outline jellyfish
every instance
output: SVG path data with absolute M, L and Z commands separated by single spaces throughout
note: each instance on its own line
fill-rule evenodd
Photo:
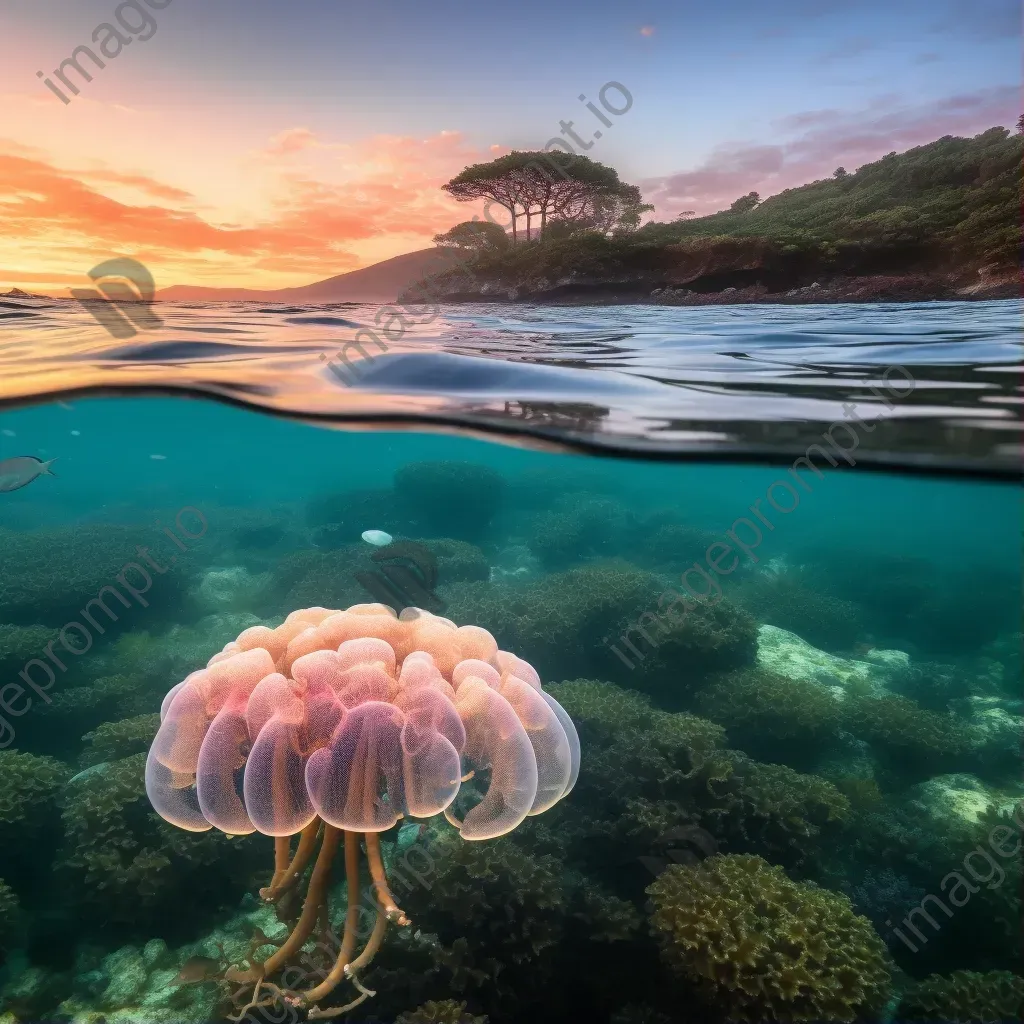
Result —
M 248 628 L 167 694 L 161 706 L 161 724 L 147 756 L 146 789 L 155 811 L 171 824 L 196 833 L 216 828 L 229 835 L 263 834 L 274 839 L 274 871 L 259 896 L 268 903 L 293 906 L 291 932 L 266 960 L 228 967 L 225 981 L 254 988 L 250 1000 L 233 1019 L 241 1020 L 252 1008 L 282 1004 L 304 1011 L 310 1020 L 342 1015 L 374 994 L 358 979 L 383 943 L 388 926 L 406 927 L 411 923 L 391 894 L 379 836 L 402 820 L 442 817 L 467 841 L 485 841 L 510 832 L 529 816 L 543 813 L 573 790 L 579 770 L 580 742 L 570 717 L 544 689 L 531 664 L 499 648 L 491 633 L 474 625 L 461 626 L 423 609 L 407 608 L 400 615 L 384 604 L 363 604 L 342 611 L 316 607 L 293 611 L 280 626 Z M 312 987 L 296 987 L 294 964 L 307 942 L 332 931 L 327 894 L 339 860 L 343 860 L 348 900 L 334 966 Z M 364 855 L 375 899 L 375 923 L 358 956 L 359 875 Z M 353 985 L 356 995 L 342 1007 L 320 1005 L 345 981 Z

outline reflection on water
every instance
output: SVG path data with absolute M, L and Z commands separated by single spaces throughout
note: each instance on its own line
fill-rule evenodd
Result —
M 1019 302 L 677 308 L 646 306 L 557 308 L 525 306 L 450 307 L 442 318 L 409 329 L 383 353 L 359 329 L 377 324 L 379 307 L 351 304 L 324 307 L 269 306 L 258 304 L 160 304 L 164 327 L 124 344 L 113 340 L 74 302 L 5 301 L 0 323 L 2 394 L 12 399 L 74 387 L 158 387 L 195 389 L 281 411 L 316 416 L 418 417 L 613 445 L 800 453 L 836 421 L 874 424 L 859 430 L 860 460 L 868 452 L 895 454 L 904 464 L 915 457 L 1014 471 L 1019 465 L 1018 416 L 1020 367 Z M 899 365 L 912 377 L 913 390 L 891 403 L 883 373 Z

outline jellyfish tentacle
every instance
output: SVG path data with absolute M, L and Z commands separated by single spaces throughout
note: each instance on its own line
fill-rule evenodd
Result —
M 285 875 L 291 859 L 290 836 L 280 836 L 274 839 L 275 858 L 274 873 L 269 887 L 272 891 L 278 885 Z
M 275 903 L 297 883 L 302 873 L 308 865 L 316 848 L 316 842 L 322 822 L 316 818 L 302 830 L 296 851 L 281 877 L 275 881 L 268 887 L 260 890 L 260 896 L 265 902 Z
M 312 933 L 319 917 L 320 907 L 325 900 L 331 868 L 341 834 L 339 830 L 325 822 L 320 851 L 313 869 L 305 903 L 298 922 L 284 944 L 262 964 L 263 974 L 272 974 L 287 963 L 290 958 L 299 950 Z
M 389 887 L 381 854 L 379 834 L 375 833 L 367 833 L 364 835 L 371 875 L 380 907 L 382 907 L 386 920 L 395 922 L 400 926 L 409 926 L 412 922 L 397 905 Z
M 345 977 L 345 971 L 349 964 L 355 949 L 359 904 L 358 878 L 359 868 L 359 834 L 345 829 L 345 862 L 348 903 L 345 920 L 345 927 L 340 951 L 334 966 L 321 984 L 303 994 L 303 1005 L 312 1006 L 330 994 Z

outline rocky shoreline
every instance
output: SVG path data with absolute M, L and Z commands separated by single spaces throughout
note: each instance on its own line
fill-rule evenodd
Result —
M 715 290 L 699 290 L 680 284 L 633 280 L 598 280 L 572 276 L 553 282 L 540 282 L 529 287 L 487 282 L 476 288 L 452 281 L 448 287 L 434 290 L 431 300 L 444 303 L 488 303 L 501 302 L 573 306 L 633 304 L 687 306 L 758 304 L 817 304 L 949 301 L 974 301 L 1022 298 L 1021 284 L 1016 276 L 958 275 L 915 273 L 899 275 L 837 276 L 825 278 L 784 290 L 776 290 L 759 283 L 742 286 L 731 285 Z M 408 294 L 399 297 L 399 302 L 416 302 L 416 296 Z

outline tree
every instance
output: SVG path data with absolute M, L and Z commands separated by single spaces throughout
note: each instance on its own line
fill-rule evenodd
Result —
M 733 213 L 746 213 L 751 211 L 759 205 L 760 201 L 760 195 L 755 191 L 753 191 L 738 199 L 730 206 L 729 211 Z
M 848 177 L 848 173 L 844 166 L 839 166 L 833 173 L 833 178 L 838 179 L 843 179 Z
M 444 233 L 435 235 L 433 241 L 439 246 L 470 252 L 499 251 L 508 247 L 509 243 L 508 237 L 501 226 L 487 221 L 466 221 L 456 225 Z
M 690 210 L 685 210 L 677 214 L 675 220 L 688 220 L 696 216 L 696 211 Z
M 539 216 L 542 236 L 550 218 L 575 222 L 600 217 L 600 212 L 609 202 L 617 201 L 623 204 L 622 216 L 628 218 L 625 208 L 631 204 L 631 198 L 621 191 L 625 187 L 615 170 L 583 156 L 557 150 L 553 151 L 517 151 L 488 163 L 471 165 L 442 187 L 458 201 L 466 202 L 487 199 L 508 211 L 511 218 L 513 245 L 518 241 L 518 218 L 526 217 L 527 238 L 531 238 L 532 218 Z
M 1016 124 L 1016 128 L 1017 134 L 1024 135 L 1024 113 L 1018 119 Z

